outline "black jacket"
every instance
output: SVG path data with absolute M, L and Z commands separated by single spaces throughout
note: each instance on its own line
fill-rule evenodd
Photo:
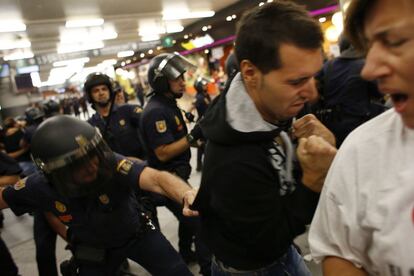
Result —
M 201 124 L 203 132 L 208 140 L 200 189 L 193 208 L 200 210 L 202 222 L 202 236 L 207 245 L 218 260 L 231 267 L 242 270 L 252 270 L 266 266 L 274 262 L 286 253 L 294 238 L 305 231 L 305 225 L 310 223 L 318 201 L 319 195 L 306 188 L 296 179 L 296 189 L 291 193 L 284 196 L 280 196 L 280 178 L 277 171 L 271 163 L 269 149 L 273 145 L 273 140 L 280 132 L 279 128 L 272 131 L 240 132 L 232 128 L 226 120 L 226 94 L 222 94 L 218 100 L 214 101 Z M 300 171 L 295 177 L 300 180 Z M 236 91 L 242 93 L 247 93 L 242 91 Z

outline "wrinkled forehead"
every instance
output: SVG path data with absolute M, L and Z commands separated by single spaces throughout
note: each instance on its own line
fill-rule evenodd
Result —
M 388 32 L 399 28 L 406 27 L 414 23 L 414 18 L 413 16 L 414 12 L 414 0 L 375 0 L 372 4 L 368 10 L 366 11 L 364 23 L 364 34 L 368 40 L 372 40 L 376 36 L 382 33 Z

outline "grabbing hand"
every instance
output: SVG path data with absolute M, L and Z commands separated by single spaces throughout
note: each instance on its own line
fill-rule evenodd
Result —
M 293 123 L 293 135 L 297 138 L 307 138 L 311 136 L 311 135 L 315 135 L 319 136 L 323 138 L 330 144 L 334 147 L 336 147 L 336 141 L 335 137 L 331 131 L 326 127 L 317 119 L 315 115 L 311 114 L 307 114 Z
M 203 139 L 204 137 L 202 130 L 199 124 L 197 122 L 193 128 L 190 133 L 190 134 L 194 139 L 195 140 Z
M 329 143 L 323 138 L 313 135 L 307 138 L 299 138 L 299 144 L 297 150 L 297 156 L 299 160 L 302 170 L 303 170 L 302 183 L 310 189 L 316 192 L 320 192 L 323 186 L 323 183 L 330 166 L 335 156 L 337 150 Z
M 192 189 L 185 192 L 183 198 L 183 215 L 188 217 L 197 216 L 199 215 L 198 211 L 191 210 L 190 207 L 193 203 L 197 194 L 197 190 L 196 189 Z

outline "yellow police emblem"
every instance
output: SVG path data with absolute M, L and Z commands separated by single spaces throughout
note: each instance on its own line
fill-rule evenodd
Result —
M 180 120 L 177 115 L 176 117 L 175 115 L 175 120 L 178 127 L 181 123 Z
M 156 128 L 157 132 L 162 133 L 166 132 L 167 128 L 166 121 L 164 120 L 160 120 L 162 121 L 156 121 Z
M 144 110 L 140 107 L 135 107 L 134 112 L 136 113 L 140 113 Z
M 58 201 L 55 201 L 55 206 L 56 210 L 57 210 L 62 213 L 66 212 L 67 209 L 65 205 L 62 203 Z
M 105 194 L 103 194 L 99 196 L 99 199 L 101 203 L 106 205 L 108 204 L 110 200 L 108 196 Z
M 18 181 L 18 182 L 14 184 L 13 188 L 16 190 L 19 190 L 24 188 L 25 187 L 26 179 L 28 178 L 25 178 Z
M 119 122 L 120 125 L 123 126 L 124 126 L 126 122 L 125 121 L 124 119 L 121 119 Z
M 128 159 L 124 159 L 119 162 L 117 167 L 117 171 L 123 174 L 127 175 L 131 168 L 133 163 L 129 160 Z

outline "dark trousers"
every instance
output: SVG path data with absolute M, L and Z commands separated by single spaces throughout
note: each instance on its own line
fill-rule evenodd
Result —
M 154 201 L 155 206 L 164 206 L 172 212 L 179 222 L 178 235 L 179 239 L 178 244 L 179 252 L 184 258 L 192 254 L 191 249 L 193 241 L 195 245 L 196 255 L 197 261 L 200 267 L 200 273 L 203 275 L 210 275 L 211 267 L 211 255 L 206 245 L 201 241 L 200 235 L 201 225 L 199 217 L 185 217 L 182 213 L 182 206 L 168 198 L 165 197 L 158 194 L 153 194 L 152 197 Z
M 36 211 L 34 214 L 34 237 L 36 249 L 36 258 L 38 270 L 40 276 L 58 276 L 56 261 L 56 243 L 57 235 L 48 223 L 43 213 L 44 212 Z
M 14 276 L 18 275 L 18 269 L 6 245 L 0 236 L 0 275 L 9 276 Z
M 80 265 L 79 274 L 81 276 L 111 276 L 116 275 L 117 270 L 125 258 L 128 258 L 136 262 L 146 269 L 151 275 L 170 276 L 183 276 L 192 275 L 188 268 L 180 256 L 159 230 L 149 230 L 139 238 L 135 239 L 126 246 L 116 249 L 108 250 L 105 263 L 98 265 Z

